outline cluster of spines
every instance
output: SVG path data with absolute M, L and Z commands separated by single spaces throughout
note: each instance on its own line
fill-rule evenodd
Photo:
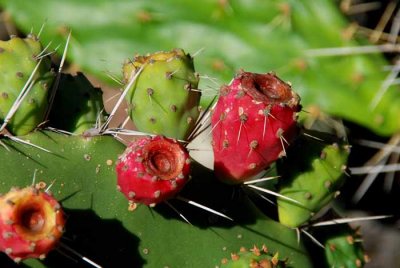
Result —
M 260 248 L 255 245 L 252 248 L 248 249 L 244 247 L 240 248 L 239 252 L 235 253 L 231 253 L 230 259 L 224 257 L 221 261 L 221 267 L 236 268 L 285 268 L 288 260 L 283 260 L 279 259 L 279 253 L 277 252 L 273 254 L 270 253 L 266 245 L 264 245 Z

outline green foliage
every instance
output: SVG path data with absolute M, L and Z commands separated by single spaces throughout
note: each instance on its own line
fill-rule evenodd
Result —
M 136 267 L 212 267 L 230 252 L 243 246 L 249 248 L 256 244 L 266 244 L 271 251 L 279 251 L 280 256 L 284 256 L 293 262 L 293 267 L 310 267 L 310 262 L 302 245 L 297 243 L 295 232 L 262 215 L 237 188 L 219 183 L 208 170 L 196 165 L 193 179 L 185 188 L 181 195 L 219 211 L 233 218 L 233 222 L 208 212 L 203 211 L 179 200 L 170 200 L 171 204 L 187 218 L 193 225 L 184 222 L 175 211 L 165 204 L 152 208 L 141 206 L 130 212 L 126 198 L 116 188 L 116 176 L 114 170 L 114 164 L 118 154 L 122 153 L 124 146 L 110 136 L 78 137 L 44 131 L 30 134 L 21 138 L 51 151 L 51 153 L 26 145 L 19 144 L 6 139 L 1 140 L 8 149 L 0 147 L 1 192 L 6 192 L 13 186 L 24 186 L 32 184 L 32 176 L 37 169 L 35 183 L 44 182 L 50 189 L 63 206 L 67 216 L 66 232 L 62 242 L 105 267 L 122 267 L 128 265 Z M 64 256 L 54 251 L 45 261 L 29 260 L 29 267 L 73 267 L 74 263 Z
M 336 47 L 352 47 L 362 45 L 365 41 L 356 41 L 344 34 L 348 24 L 333 1 L 317 0 L 300 1 L 296 0 L 280 0 L 274 1 L 254 0 L 216 1 L 212 0 L 198 1 L 166 0 L 152 1 L 140 0 L 136 1 L 124 0 L 110 2 L 106 0 L 91 0 L 83 2 L 78 0 L 57 1 L 43 0 L 32 1 L 16 0 L 11 1 L 1 0 L 0 4 L 11 16 L 20 28 L 27 32 L 33 27 L 37 32 L 43 23 L 47 22 L 41 37 L 47 43 L 52 40 L 55 46 L 63 43 L 69 30 L 72 30 L 72 37 L 68 58 L 85 70 L 109 82 L 106 70 L 119 75 L 122 61 L 137 53 L 141 54 L 180 47 L 193 54 L 204 49 L 196 59 L 196 66 L 199 73 L 219 80 L 218 84 L 205 80 L 199 85 L 204 91 L 204 96 L 216 95 L 216 89 L 222 83 L 227 83 L 231 76 L 240 68 L 259 73 L 275 71 L 282 77 L 295 85 L 296 90 L 302 97 L 302 103 L 306 109 L 311 105 L 316 105 L 329 114 L 336 115 L 369 128 L 379 134 L 389 135 L 399 130 L 400 94 L 394 85 L 380 98 L 378 93 L 387 74 L 381 69 L 387 63 L 380 54 L 334 56 L 322 56 L 312 49 Z M 205 96 L 204 102 L 211 100 Z

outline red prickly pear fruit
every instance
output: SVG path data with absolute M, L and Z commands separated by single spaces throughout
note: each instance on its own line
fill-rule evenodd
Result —
M 217 177 L 223 181 L 232 184 L 237 184 L 250 179 L 266 168 L 280 157 L 285 155 L 285 148 L 296 136 L 298 132 L 296 121 L 297 113 L 300 109 L 300 98 L 291 88 L 291 86 L 280 79 L 273 73 L 260 74 L 241 71 L 236 76 L 229 86 L 221 86 L 220 95 L 212 115 L 212 131 L 214 158 L 214 170 Z
M 46 254 L 56 246 L 63 233 L 65 222 L 64 215 L 60 205 L 52 196 L 33 187 L 28 187 L 21 189 L 12 189 L 6 194 L 0 197 L 0 251 L 4 252 L 17 263 L 26 258 L 45 258 Z
M 116 168 L 118 180 L 118 189 L 132 202 L 142 203 L 150 206 L 155 205 L 176 195 L 183 187 L 188 180 L 190 171 L 190 160 L 188 151 L 177 140 L 159 135 L 154 137 L 143 137 L 130 144 L 125 151 L 119 158 Z

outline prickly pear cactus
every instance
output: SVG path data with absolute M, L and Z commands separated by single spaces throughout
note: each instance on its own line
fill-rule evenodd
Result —
M 153 206 L 174 196 L 182 189 L 189 179 L 191 159 L 190 161 L 188 150 L 176 140 L 160 136 L 153 137 L 144 137 L 137 140 L 130 144 L 125 151 L 119 158 L 116 168 L 118 180 L 118 188 L 130 201 L 143 203 L 147 205 Z
M 121 192 L 117 191 L 117 180 L 114 166 L 118 156 L 126 148 L 112 137 L 106 136 L 85 137 L 81 136 L 71 136 L 47 131 L 33 133 L 21 138 L 50 151 L 50 153 L 32 146 L 20 144 L 6 139 L 1 140 L 10 150 L 0 146 L 0 170 L 8 169 L 7 177 L 0 185 L 0 190 L 5 192 L 12 186 L 31 185 L 33 173 L 37 170 L 35 184 L 43 184 L 49 187 L 68 215 L 63 242 L 60 250 L 65 251 L 66 246 L 73 248 L 88 258 L 106 267 L 123 266 L 128 263 L 136 267 L 163 267 L 167 266 L 186 267 L 212 267 L 222 259 L 228 252 L 235 251 L 243 245 L 268 244 L 270 250 L 276 252 L 298 263 L 299 267 L 310 267 L 310 261 L 303 245 L 297 243 L 295 232 L 266 217 L 243 195 L 235 195 L 236 188 L 218 182 L 210 171 L 199 166 L 194 167 L 192 180 L 185 186 L 178 199 L 168 201 L 175 209 L 166 204 L 160 204 L 151 210 L 146 206 L 132 206 Z M 54 250 L 44 261 L 28 260 L 30 267 L 71 267 L 75 263 Z M 221 212 L 225 217 L 205 211 L 198 207 L 190 205 L 189 200 Z M 180 212 L 190 224 L 186 222 L 176 211 Z M 72 255 L 75 260 L 79 257 Z M 174 243 L 173 250 L 170 243 Z
M 55 248 L 62 235 L 64 230 L 65 220 L 63 212 L 59 203 L 50 194 L 40 191 L 33 186 L 21 189 L 13 188 L 3 196 L 0 197 L 0 228 L 1 232 L 0 241 L 0 251 L 4 252 L 17 263 L 24 259 L 31 258 L 37 258 L 44 259 L 49 251 Z
M 278 173 L 282 175 L 279 187 L 279 193 L 300 203 L 295 203 L 289 200 L 278 198 L 278 207 L 279 221 L 286 226 L 297 227 L 309 220 L 316 213 L 333 199 L 344 182 L 346 177 L 346 165 L 349 152 L 349 148 L 347 144 L 339 141 L 332 143 L 328 143 L 329 136 L 322 137 L 320 133 L 313 133 L 314 138 L 302 136 L 288 153 L 288 157 L 278 165 Z M 302 154 L 297 153 L 302 151 Z
M 194 128 L 197 119 L 199 115 L 199 106 L 201 94 L 198 88 L 199 79 L 194 70 L 193 59 L 181 49 L 176 49 L 169 52 L 158 52 L 144 56 L 136 56 L 132 61 L 128 61 L 124 64 L 123 69 L 125 83 L 129 85 L 129 82 L 137 76 L 127 95 L 127 100 L 129 104 L 129 115 L 139 130 L 147 133 L 164 135 L 170 137 L 183 140 L 186 139 Z
M 44 50 L 37 37 L 32 34 L 25 38 L 13 37 L 7 41 L 0 41 L 0 121 L 3 124 L 16 101 L 19 101 L 23 94 L 25 95 L 14 115 L 7 125 L 7 130 L 16 135 L 24 135 L 36 128 L 39 124 L 43 122 L 48 104 L 48 94 L 51 88 L 54 75 L 51 70 L 51 66 L 50 58 L 46 55 L 48 52 Z M 33 74 L 32 79 L 29 78 Z M 37 69 L 34 73 L 35 67 Z
M 387 73 L 383 69 L 388 63 L 380 53 L 370 54 L 361 54 L 358 48 L 369 43 L 365 40 L 361 40 L 349 30 L 354 29 L 340 11 L 337 1 L 315 0 L 278 0 L 274 1 L 254 0 L 222 1 L 208 0 L 202 1 L 158 0 L 150 2 L 146 0 L 128 1 L 120 1 L 115 5 L 110 5 L 108 0 L 90 0 L 87 4 L 95 8 L 96 16 L 87 16 L 90 11 L 82 12 L 83 8 L 90 8 L 74 0 L 61 1 L 41 0 L 27 2 L 23 0 L 0 0 L 0 4 L 21 29 L 27 33 L 34 29 L 39 29 L 46 20 L 46 29 L 41 36 L 47 42 L 53 41 L 54 47 L 64 41 L 70 28 L 74 37 L 70 42 L 74 46 L 67 58 L 75 62 L 85 70 L 115 85 L 103 70 L 108 70 L 117 75 L 120 71 L 121 62 L 134 51 L 141 54 L 173 47 L 181 47 L 192 53 L 202 50 L 196 62 L 196 68 L 200 73 L 217 79 L 217 83 L 228 83 L 233 73 L 241 68 L 257 72 L 276 70 L 285 81 L 289 81 L 296 85 L 296 92 L 302 96 L 302 102 L 306 110 L 311 105 L 316 105 L 323 111 L 346 119 L 366 127 L 379 134 L 390 135 L 400 130 L 398 115 L 400 111 L 400 94 L 395 85 L 384 90 Z M 201 88 L 207 90 L 205 96 L 211 97 L 215 95 L 219 86 L 215 86 L 215 80 L 202 79 Z M 357 53 L 344 53 L 349 48 Z M 58 12 L 67 9 L 73 12 Z M 97 18 L 108 18 L 101 21 Z M 204 101 L 212 99 L 204 97 Z M 106 33 L 112 33 L 112 37 Z
M 335 267 L 358 268 L 363 267 L 369 261 L 369 257 L 365 252 L 362 245 L 362 239 L 359 229 L 354 229 L 347 224 L 338 225 L 321 228 L 319 230 L 315 230 L 316 234 L 325 246 L 325 260 L 328 267 Z
M 212 131 L 214 159 L 214 171 L 220 179 L 229 183 L 236 184 L 250 179 L 268 167 L 280 157 L 284 156 L 286 147 L 293 141 L 297 133 L 296 117 L 300 107 L 298 95 L 291 89 L 290 85 L 281 80 L 274 73 L 259 74 L 241 71 L 236 76 L 230 85 L 221 87 L 220 95 L 212 115 Z

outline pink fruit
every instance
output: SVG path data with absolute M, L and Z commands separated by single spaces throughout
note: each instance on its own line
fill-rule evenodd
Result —
M 51 196 L 45 192 L 42 192 L 32 187 L 27 187 L 23 189 L 13 189 L 3 196 L 0 197 L 0 250 L 4 252 L 12 259 L 17 262 L 27 258 L 44 258 L 48 252 L 55 247 L 63 233 L 65 221 L 63 212 L 58 202 Z
M 221 86 L 220 95 L 212 116 L 214 163 L 214 168 L 216 176 L 223 181 L 234 184 L 248 180 L 266 168 L 272 163 L 285 154 L 285 148 L 295 137 L 297 133 L 296 120 L 297 113 L 300 109 L 299 103 L 300 99 L 298 95 L 292 91 L 291 86 L 281 80 L 274 73 L 260 74 L 241 71 L 236 76 L 229 86 Z
M 152 137 L 147 137 L 141 138 L 129 145 L 125 151 L 120 157 L 116 167 L 118 179 L 118 188 L 130 201 L 135 202 L 143 203 L 147 205 L 154 205 L 172 197 L 180 191 L 188 180 L 190 168 L 190 161 L 188 152 L 177 140 L 159 136 Z

